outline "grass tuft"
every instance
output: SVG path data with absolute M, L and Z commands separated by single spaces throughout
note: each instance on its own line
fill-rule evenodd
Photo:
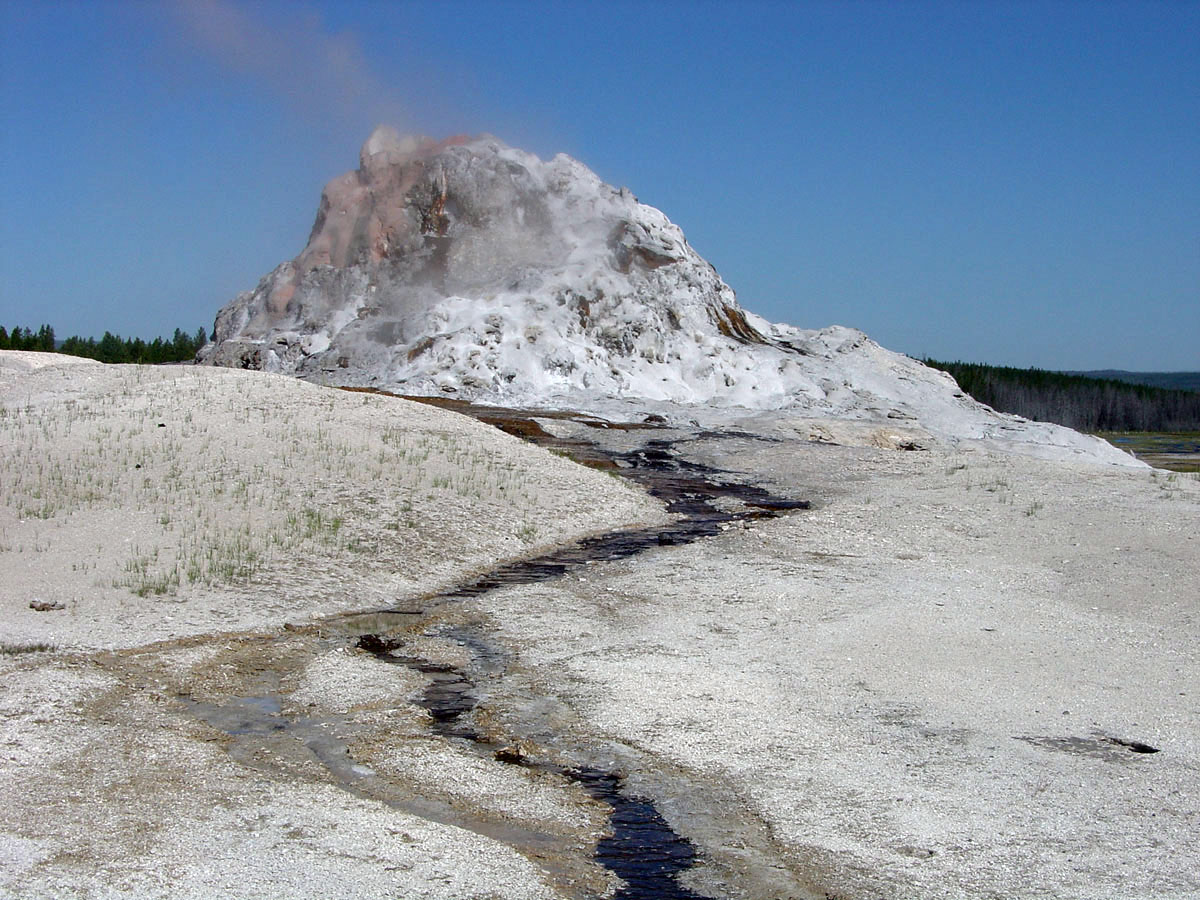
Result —
M 0 655 L 17 655 L 48 652 L 54 652 L 58 649 L 54 644 L 39 642 L 25 644 L 4 642 L 0 642 Z

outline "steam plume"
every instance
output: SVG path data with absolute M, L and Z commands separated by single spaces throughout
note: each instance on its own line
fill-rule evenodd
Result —
M 229 70 L 252 78 L 281 97 L 300 112 L 327 120 L 340 121 L 359 129 L 384 120 L 402 125 L 405 117 L 398 98 L 370 69 L 356 35 L 349 32 L 332 33 L 318 12 L 296 5 L 286 5 L 291 14 L 268 16 L 266 6 L 251 7 L 226 0 L 186 0 L 175 7 L 175 14 L 188 41 Z

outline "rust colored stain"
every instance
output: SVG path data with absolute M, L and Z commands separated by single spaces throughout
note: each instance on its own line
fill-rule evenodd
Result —
M 444 237 L 448 231 L 450 222 L 445 210 L 448 190 L 446 176 L 442 173 L 438 178 L 438 192 L 435 196 L 428 212 L 424 215 L 422 232 L 427 235 L 431 234 Z
M 465 145 L 472 140 L 472 136 L 467 134 L 458 134 L 449 137 L 440 142 L 434 144 L 429 152 L 432 153 L 448 147 Z
M 407 359 L 410 363 L 419 356 L 432 348 L 434 341 L 432 337 L 426 337 L 413 346 L 407 353 Z
M 286 309 L 288 304 L 294 296 L 296 289 L 295 281 L 289 281 L 288 283 L 274 287 L 269 296 L 267 305 L 270 312 L 274 315 L 281 315 Z
M 727 337 L 748 343 L 765 344 L 766 342 L 762 335 L 749 325 L 742 311 L 728 306 L 722 306 L 715 316 L 715 323 L 720 333 Z
M 408 192 L 427 176 L 428 160 L 444 149 L 469 143 L 473 139 L 467 135 L 456 135 L 439 142 L 427 141 L 403 158 L 387 166 L 366 163 L 357 170 L 331 180 L 324 189 L 320 208 L 306 247 L 296 259 L 297 280 L 317 266 L 330 265 L 341 268 L 352 265 L 362 253 L 373 263 L 380 263 L 401 248 L 414 229 Z M 447 184 L 443 175 L 436 183 L 437 189 L 428 210 L 414 209 L 419 215 L 420 233 L 444 237 L 449 232 L 450 220 L 446 212 Z M 282 312 L 288 301 L 282 300 L 275 311 Z

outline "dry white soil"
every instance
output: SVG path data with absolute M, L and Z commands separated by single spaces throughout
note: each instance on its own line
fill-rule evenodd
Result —
M 544 585 L 489 594 L 480 603 L 520 652 L 529 684 L 521 692 L 554 695 L 597 735 L 657 765 L 651 788 L 676 780 L 719 793 L 762 822 L 796 879 L 847 898 L 1200 898 L 1200 538 L 1200 481 L 1187 475 L 1035 460 L 983 452 L 921 452 L 741 441 L 708 441 L 690 446 L 693 458 L 771 477 L 779 488 L 816 500 L 816 509 L 740 528 L 685 547 L 667 548 Z M 704 812 L 684 809 L 679 827 L 699 842 L 735 854 L 705 827 Z M 1152 745 L 1159 753 L 1137 753 L 1113 739 Z
M 69 356 L 0 352 L 0 571 L 4 572 L 5 641 L 52 643 L 60 647 L 125 647 L 212 631 L 254 629 L 339 611 L 376 608 L 573 537 L 662 516 L 656 505 L 632 489 L 459 415 L 425 405 L 366 394 L 354 394 L 262 373 L 183 366 L 108 366 L 84 362 L 55 365 Z M 30 600 L 65 606 L 56 616 L 29 609 Z
M 282 626 L 333 613 L 373 609 L 438 589 L 494 565 L 594 531 L 667 520 L 659 505 L 614 478 L 581 467 L 460 415 L 408 401 L 338 391 L 280 376 L 198 367 L 101 366 L 56 355 L 0 352 L 0 745 L 0 896 L 33 897 L 540 897 L 558 897 L 541 868 L 497 839 L 330 787 L 310 753 L 285 766 L 288 747 L 238 760 L 227 736 L 191 716 L 177 698 L 224 699 L 271 690 L 254 680 L 294 649 L 277 637 Z M 524 777 L 509 766 L 486 763 L 427 738 L 423 712 L 412 701 L 424 682 L 399 666 L 359 673 L 367 658 L 297 636 L 304 652 L 288 669 L 280 693 L 315 718 L 355 713 L 355 740 L 372 724 L 415 749 L 395 765 L 463 791 L 455 769 L 482 768 L 480 791 L 558 820 L 575 842 L 595 841 L 603 810 L 579 793 Z
M 660 506 L 619 483 L 452 413 L 389 398 L 348 394 L 274 376 L 217 369 L 116 367 L 0 352 L 0 897 L 577 897 L 612 891 L 613 880 L 588 861 L 605 810 L 561 777 L 500 763 L 435 735 L 416 700 L 426 677 L 350 648 L 325 617 L 414 598 L 496 564 L 600 529 L 665 520 Z M 573 744 L 610 758 L 710 860 L 688 878 L 727 897 L 1172 898 L 1200 897 L 1200 482 L 1187 476 L 962 450 L 914 452 L 817 444 L 798 422 L 793 441 L 693 440 L 680 451 L 815 502 L 814 508 L 527 587 L 499 589 L 443 616 L 482 616 L 510 655 L 508 673 L 486 698 L 494 731 L 520 733 L 548 720 Z M 412 642 L 424 658 L 460 664 L 463 648 L 431 626 Z M 295 727 L 262 730 L 276 709 Z M 1113 741 L 1153 745 L 1152 755 Z

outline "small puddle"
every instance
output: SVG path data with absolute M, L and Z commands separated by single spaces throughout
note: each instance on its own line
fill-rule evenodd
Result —
M 1159 753 L 1160 749 L 1140 741 L 1115 737 L 1095 730 L 1091 737 L 1065 736 L 1060 737 L 1048 736 L 1018 736 L 1017 739 L 1041 748 L 1102 759 L 1117 761 L 1127 758 L 1129 753 L 1146 755 Z

